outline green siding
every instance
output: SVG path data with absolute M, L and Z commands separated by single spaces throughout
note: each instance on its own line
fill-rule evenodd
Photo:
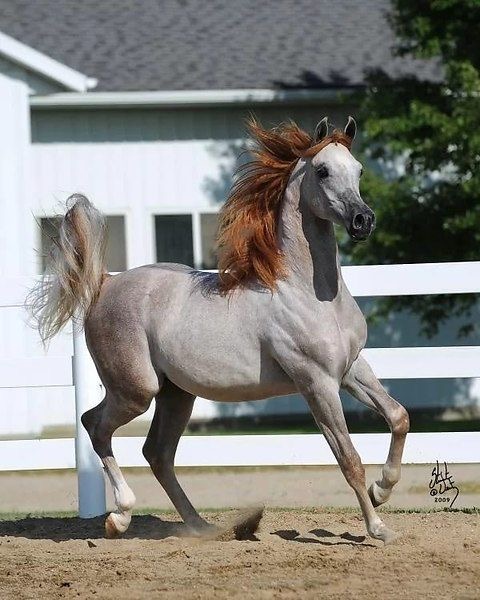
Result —
M 265 126 L 272 126 L 284 121 L 292 119 L 305 128 L 312 131 L 320 118 L 327 114 L 333 122 L 343 125 L 348 114 L 356 111 L 350 106 L 344 106 L 334 110 L 331 106 L 317 106 L 285 106 L 245 108 L 237 107 L 200 108 L 190 109 L 91 109 L 45 110 L 36 109 L 32 111 L 32 143 L 81 142 L 165 141 L 221 139 L 225 140 L 242 138 L 245 134 L 245 119 L 253 113 Z

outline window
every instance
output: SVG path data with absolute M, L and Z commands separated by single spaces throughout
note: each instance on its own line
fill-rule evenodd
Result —
M 194 214 L 182 214 L 154 215 L 155 230 L 156 258 L 157 262 L 168 262 L 177 263 L 204 269 L 217 269 L 216 240 L 218 221 L 218 213 L 196 213 Z
M 127 269 L 126 246 L 126 238 L 125 217 L 120 215 L 116 215 L 112 216 L 106 216 L 107 235 L 106 262 L 108 271 L 113 272 L 123 271 Z
M 115 215 L 113 216 L 106 216 L 107 237 L 106 260 L 107 268 L 109 272 L 123 271 L 127 269 L 126 250 L 125 217 L 121 215 Z M 55 217 L 51 218 L 40 218 L 41 240 L 41 267 L 43 272 L 46 267 L 48 258 L 53 242 L 58 236 L 58 229 L 60 222 L 60 218 Z
M 200 216 L 201 239 L 202 257 L 202 269 L 217 269 L 216 239 L 218 224 L 218 214 L 214 213 L 205 213 Z
M 156 252 L 157 262 L 170 262 L 193 266 L 194 264 L 193 241 L 192 216 L 188 214 L 182 215 L 155 215 L 155 232 Z

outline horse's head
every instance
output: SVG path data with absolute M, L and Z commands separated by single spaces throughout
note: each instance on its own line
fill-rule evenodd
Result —
M 304 196 L 314 214 L 318 217 L 344 226 L 353 240 L 364 240 L 373 232 L 375 221 L 375 216 L 373 212 L 361 198 L 359 188 L 359 182 L 362 172 L 362 164 L 350 153 L 350 147 L 356 134 L 357 127 L 354 119 L 350 116 L 343 132 L 337 130 L 328 136 L 328 124 L 326 116 L 319 123 L 316 128 L 314 140 L 314 145 L 311 149 L 310 157 L 306 161 L 306 170 L 303 182 L 304 190 Z

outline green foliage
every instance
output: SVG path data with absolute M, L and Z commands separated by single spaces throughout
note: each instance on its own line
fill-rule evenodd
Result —
M 343 248 L 355 263 L 442 262 L 480 259 L 480 0 L 393 0 L 391 22 L 399 41 L 397 54 L 408 54 L 435 63 L 437 73 L 427 81 L 412 75 L 393 79 L 381 70 L 370 74 L 367 93 L 363 103 L 361 120 L 364 137 L 364 158 L 369 166 L 361 185 L 362 195 L 377 213 L 377 230 L 368 243 L 355 245 L 345 241 Z M 384 316 L 393 310 L 405 309 L 419 314 L 425 334 L 433 335 L 442 321 L 453 315 L 466 317 L 461 333 L 469 332 L 474 324 L 469 321 L 469 311 L 477 300 L 474 295 L 410 297 L 388 299 L 378 305 L 377 314 Z

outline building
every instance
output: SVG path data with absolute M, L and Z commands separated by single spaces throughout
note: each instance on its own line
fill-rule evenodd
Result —
M 179 260 L 202 268 L 215 266 L 211 251 L 216 214 L 228 191 L 231 175 L 245 135 L 243 121 L 251 110 L 268 124 L 292 117 L 311 129 L 325 113 L 335 122 L 343 123 L 347 114 L 356 112 L 348 93 L 362 86 L 368 69 L 385 68 L 391 75 L 412 67 L 413 63 L 392 57 L 390 47 L 394 41 L 383 14 L 389 2 L 320 2 L 316 1 L 260 3 L 248 0 L 237 3 L 209 2 L 116 1 L 71 3 L 67 0 L 13 1 L 0 2 L 0 72 L 2 76 L 2 120 L 9 125 L 9 164 L 15 144 L 18 157 L 15 173 L 29 173 L 15 194 L 14 209 L 18 219 L 20 203 L 24 211 L 18 221 L 23 232 L 15 266 L 2 265 L 4 272 L 37 273 L 43 266 L 29 252 L 43 243 L 32 224 L 31 212 L 40 220 L 55 214 L 59 202 L 72 192 L 82 191 L 107 214 L 112 235 L 109 256 L 110 269 L 119 270 L 158 260 Z M 1 255 L 10 263 L 13 238 Z M 42 220 L 44 247 L 48 236 L 48 221 Z M 414 66 L 430 75 L 430 66 L 418 63 Z M 11 236 L 13 218 L 3 221 Z
M 390 75 L 412 71 L 425 78 L 436 75 L 432 64 L 393 56 L 394 37 L 386 22 L 389 1 L 313 0 L 266 2 L 226 2 L 113 0 L 72 2 L 65 0 L 0 0 L 0 209 L 0 272 L 3 277 L 39 274 L 43 268 L 42 252 L 47 250 L 54 215 L 69 194 L 83 191 L 107 216 L 109 230 L 108 267 L 115 271 L 157 261 L 177 261 L 208 269 L 215 266 L 213 247 L 217 211 L 226 197 L 238 156 L 245 144 L 244 118 L 252 111 L 267 125 L 291 118 L 310 130 L 325 114 L 340 125 L 356 110 L 353 92 L 361 90 L 369 69 L 383 69 Z M 41 352 L 31 332 L 5 325 L 4 353 Z M 56 341 L 51 351 L 67 352 L 68 340 Z M 57 391 L 58 415 L 64 415 L 63 392 Z M 17 393 L 33 407 L 32 394 Z M 291 410 L 290 399 L 280 401 L 284 410 Z M 65 417 L 52 416 L 53 423 Z

